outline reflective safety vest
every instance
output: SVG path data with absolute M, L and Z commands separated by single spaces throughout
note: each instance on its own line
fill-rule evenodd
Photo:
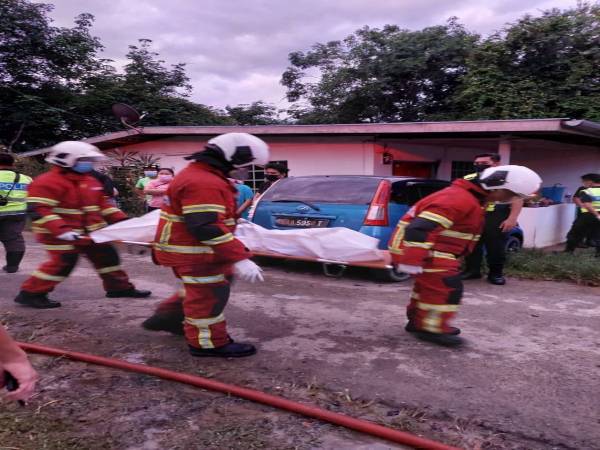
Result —
M 495 211 L 496 207 L 495 203 L 491 202 L 490 202 L 486 204 L 486 212 L 491 212 Z M 472 173 L 463 177 L 465 180 L 472 181 L 478 177 L 478 173 Z
M 32 181 L 32 179 L 24 174 L 20 174 L 16 183 L 15 180 L 17 173 L 16 171 L 2 169 L 4 170 L 0 170 L 0 196 L 2 199 L 7 198 L 8 202 L 5 206 L 0 206 L 0 216 L 17 215 L 25 214 L 27 205 L 26 203 L 27 191 L 29 185 Z
M 592 202 L 591 202 L 593 207 L 596 211 L 600 212 L 600 187 L 591 187 L 581 191 L 581 192 L 592 198 Z M 589 213 L 588 209 L 584 207 L 581 207 L 581 212 L 584 213 Z

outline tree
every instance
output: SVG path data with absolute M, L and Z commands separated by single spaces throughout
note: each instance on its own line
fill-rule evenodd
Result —
M 257 101 L 250 104 L 240 104 L 236 106 L 226 106 L 225 109 L 231 119 L 238 125 L 264 125 L 282 123 L 278 118 L 278 112 L 275 106 L 266 103 L 262 101 Z
M 553 9 L 536 18 L 527 15 L 482 42 L 469 58 L 468 73 L 464 76 L 462 85 L 452 100 L 464 113 L 463 118 L 482 119 L 532 118 L 549 117 L 570 117 L 600 120 L 600 79 L 598 71 L 600 64 L 600 6 L 581 2 L 577 7 L 563 11 Z
M 284 72 L 281 82 L 287 89 L 287 97 L 290 102 L 296 102 L 290 110 L 290 114 L 301 122 L 316 123 L 347 122 L 384 122 L 424 120 L 432 115 L 445 115 L 453 110 L 448 100 L 458 86 L 461 78 L 466 72 L 466 60 L 477 41 L 478 36 L 467 31 L 453 17 L 445 25 L 426 28 L 419 31 L 404 30 L 392 25 L 387 25 L 380 30 L 364 27 L 342 41 L 333 41 L 326 44 L 315 44 L 309 52 L 294 52 L 289 55 L 290 67 Z

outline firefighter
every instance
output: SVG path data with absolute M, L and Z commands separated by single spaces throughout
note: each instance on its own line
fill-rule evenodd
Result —
M 565 252 L 569 253 L 573 253 L 580 242 L 587 236 L 589 236 L 589 241 L 595 248 L 595 256 L 600 258 L 600 174 L 585 174 L 586 187 L 577 194 L 578 203 L 580 206 L 580 212 L 567 235 L 567 242 Z
M 497 204 L 491 201 L 486 205 L 485 222 L 480 241 L 471 254 L 465 258 L 465 269 L 462 275 L 462 279 L 480 279 L 484 247 L 485 248 L 488 271 L 487 279 L 489 283 L 496 285 L 503 285 L 507 283 L 503 273 L 506 259 L 506 236 L 517 224 L 518 217 L 523 207 L 523 199 L 515 198 L 508 204 Z M 470 180 L 474 179 L 487 168 L 499 166 L 501 158 L 499 154 L 491 153 L 485 153 L 476 156 L 474 161 L 475 173 L 467 175 L 465 179 Z
M 26 223 L 26 203 L 27 189 L 32 180 L 30 177 L 16 171 L 14 167 L 14 158 L 11 154 L 5 153 L 0 153 L 0 240 L 4 246 L 6 254 L 5 253 L 6 265 L 1 269 L 8 273 L 13 273 L 17 272 L 21 261 L 25 253 L 25 241 L 22 234 Z
M 192 162 L 171 181 L 166 197 L 166 203 L 162 208 L 158 227 L 153 246 L 153 257 L 158 264 L 171 267 L 175 274 L 183 283 L 184 289 L 161 303 L 153 315 L 141 325 L 148 330 L 164 330 L 185 336 L 192 356 L 236 357 L 250 356 L 256 352 L 254 345 L 234 342 L 227 333 L 224 311 L 230 292 L 230 284 L 234 275 L 249 281 L 262 280 L 261 269 L 248 258 L 252 255 L 233 234 L 236 222 L 236 188 L 226 179 L 232 171 L 252 165 L 265 165 L 269 160 L 269 150 L 267 144 L 255 136 L 245 133 L 228 133 L 209 140 L 205 149 L 186 158 Z
M 535 172 L 523 166 L 508 165 L 488 168 L 477 178 L 471 180 L 459 179 L 454 181 L 451 186 L 422 199 L 402 217 L 392 235 L 389 246 L 392 260 L 398 271 L 415 275 L 415 282 L 407 309 L 408 323 L 405 329 L 421 339 L 447 346 L 461 345 L 460 330 L 449 325 L 450 320 L 458 309 L 463 290 L 461 278 L 459 258 L 468 254 L 476 245 L 484 225 L 484 211 L 486 203 L 492 201 L 506 203 L 517 197 L 525 198 L 535 193 L 541 185 L 541 179 Z
M 29 187 L 27 201 L 32 220 L 32 228 L 38 241 L 43 244 L 49 256 L 49 260 L 40 266 L 24 283 L 14 301 L 22 305 L 37 308 L 55 308 L 61 306 L 59 302 L 48 299 L 48 294 L 62 281 L 67 278 L 75 266 L 80 253 L 89 258 L 103 281 L 106 296 L 111 298 L 122 297 L 145 298 L 152 293 L 146 290 L 138 290 L 130 283 L 127 275 L 121 268 L 118 254 L 110 244 L 95 244 L 86 234 L 127 218 L 123 212 L 109 203 L 102 186 L 90 173 L 95 163 L 105 157 L 97 148 L 87 143 L 76 141 L 64 141 L 52 147 L 45 161 L 53 165 L 50 171 L 36 178 Z

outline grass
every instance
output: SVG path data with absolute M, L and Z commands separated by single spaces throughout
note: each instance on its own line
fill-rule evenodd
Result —
M 573 254 L 544 252 L 540 250 L 524 250 L 510 255 L 506 269 L 507 275 L 519 278 L 561 281 L 571 281 L 581 285 L 600 286 L 600 258 L 595 258 L 593 250 L 587 249 L 585 250 L 578 250 Z

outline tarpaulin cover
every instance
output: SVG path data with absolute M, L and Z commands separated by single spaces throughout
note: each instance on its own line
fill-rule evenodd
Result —
M 318 228 L 279 230 L 269 230 L 248 221 L 242 221 L 238 224 L 235 234 L 251 251 L 266 253 L 277 253 L 282 255 L 347 262 L 360 261 L 375 261 L 383 259 L 382 251 L 377 249 L 378 243 L 377 239 L 343 227 L 329 228 Z M 94 232 L 89 235 L 97 243 L 113 241 L 142 242 L 149 243 L 154 239 L 155 231 L 158 223 L 160 211 L 156 210 L 143 216 L 123 221 Z

